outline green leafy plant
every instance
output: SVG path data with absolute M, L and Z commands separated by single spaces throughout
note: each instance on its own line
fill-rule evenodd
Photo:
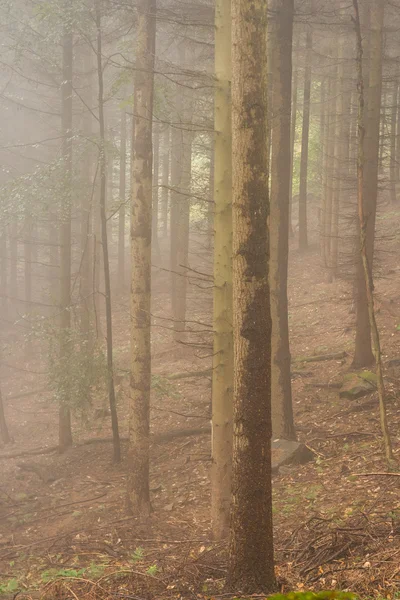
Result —
M 0 582 L 0 595 L 13 593 L 18 591 L 20 587 L 19 581 L 17 579 L 13 578 L 14 579 L 11 579 L 7 582 Z

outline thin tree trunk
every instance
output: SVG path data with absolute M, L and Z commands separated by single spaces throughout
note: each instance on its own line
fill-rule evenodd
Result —
M 391 117 L 390 149 L 390 196 L 392 205 L 397 204 L 396 181 L 396 138 L 398 105 L 398 95 L 399 85 L 397 77 L 399 70 L 396 73 L 396 78 L 393 84 L 392 98 Z
M 372 334 L 374 355 L 377 369 L 377 383 L 379 402 L 381 426 L 385 449 L 386 457 L 389 467 L 393 459 L 392 444 L 388 424 L 386 410 L 385 391 L 383 377 L 382 357 L 380 343 L 380 338 L 375 316 L 372 271 L 368 258 L 367 242 L 368 238 L 368 217 L 365 211 L 365 190 L 364 171 L 366 162 L 364 153 L 365 137 L 364 112 L 364 92 L 362 62 L 362 40 L 358 4 L 358 0 L 353 0 L 355 11 L 355 18 L 357 37 L 357 57 L 359 100 L 358 133 L 359 142 L 357 175 L 358 185 L 358 213 L 360 228 L 360 238 L 361 252 L 366 290 L 369 318 Z M 384 7 L 383 3 L 371 10 L 371 24 L 376 38 L 373 44 L 373 49 L 379 52 L 379 37 L 380 39 L 380 49 L 382 53 L 382 35 L 384 20 Z
M 97 0 L 96 9 L 97 43 L 97 66 L 99 93 L 98 95 L 100 138 L 100 215 L 102 234 L 103 264 L 104 270 L 106 316 L 106 328 L 107 332 L 106 336 L 107 358 L 108 392 L 113 438 L 113 454 L 114 462 L 120 462 L 121 458 L 121 452 L 114 382 L 112 327 L 112 314 L 111 291 L 109 258 L 108 247 L 107 215 L 106 212 L 106 190 L 107 170 L 105 146 L 104 103 L 104 90 L 102 56 L 102 45 L 101 16 L 99 4 L 99 0 Z
M 299 205 L 299 248 L 301 252 L 308 248 L 307 213 L 307 194 L 308 172 L 309 137 L 310 121 L 311 82 L 312 66 L 312 46 L 313 42 L 311 25 L 309 25 L 307 30 L 306 39 L 306 58 L 304 82 L 303 113 L 302 136 L 300 174 Z
M 213 189 L 214 205 L 213 217 L 214 241 L 214 278 L 213 331 L 214 335 L 213 358 L 212 401 L 212 437 L 211 512 L 213 536 L 218 540 L 225 538 L 229 534 L 230 514 L 232 455 L 233 348 L 232 311 L 232 168 L 231 105 L 231 0 L 217 0 L 215 15 L 215 125 L 214 160 L 209 162 L 214 163 Z
M 71 28 L 71 17 L 69 7 L 65 2 L 65 18 L 66 22 L 63 38 L 63 79 L 61 87 L 62 121 L 62 152 L 65 186 L 65 192 L 62 205 L 60 209 L 60 327 L 61 334 L 60 345 L 61 362 L 66 370 L 65 378 L 66 384 L 60 403 L 59 416 L 59 446 L 60 452 L 65 451 L 72 443 L 71 416 L 69 406 L 69 382 L 72 375 L 69 368 L 68 353 L 70 352 L 71 314 L 70 308 L 71 298 L 71 232 L 72 188 L 72 101 L 73 89 L 72 85 L 73 63 L 73 36 Z
M 7 260 L 8 256 L 7 245 L 7 233 L 5 225 L 2 229 L 0 237 L 0 275 L 1 297 L 1 316 L 3 320 L 7 320 L 8 316 L 8 270 L 7 268 L 8 264 Z
M 289 342 L 287 282 L 288 272 L 289 236 L 290 157 L 291 142 L 290 137 L 292 62 L 292 44 L 294 0 L 275 0 L 273 6 L 276 12 L 275 44 L 273 49 L 274 83 L 272 98 L 274 119 L 272 130 L 271 189 L 270 218 L 270 271 L 272 334 L 272 379 L 271 383 L 272 395 L 272 431 L 275 438 L 288 439 L 292 440 L 296 438 L 293 415 L 291 384 L 291 360 Z
M 136 66 L 134 82 L 135 94 L 135 140 L 133 164 L 131 235 L 132 284 L 131 301 L 131 397 L 129 419 L 129 452 L 128 507 L 134 515 L 147 518 L 150 512 L 149 467 L 150 394 L 151 380 L 151 347 L 150 343 L 151 331 L 151 244 L 152 222 L 152 137 L 155 47 L 156 33 L 156 0 L 140 0 L 137 6 L 138 16 L 136 50 Z
M 380 25 L 380 4 L 370 3 L 369 48 L 369 80 L 365 105 L 365 139 L 364 150 L 365 164 L 363 181 L 364 185 L 363 195 L 364 203 L 364 213 L 367 221 L 366 240 L 366 249 L 369 268 L 372 276 L 373 268 L 376 210 L 378 186 L 379 134 L 380 128 L 382 81 L 382 31 Z M 359 256 L 357 268 L 356 317 L 356 328 L 355 351 L 353 362 L 354 367 L 364 367 L 373 364 L 374 360 L 371 343 L 371 332 L 368 308 L 367 292 L 365 283 L 363 262 Z
M 234 410 L 231 531 L 227 584 L 229 589 L 246 593 L 262 592 L 267 593 L 275 588 L 273 548 L 271 474 L 271 324 L 268 275 L 269 262 L 267 146 L 266 99 L 267 80 L 266 53 L 266 3 L 261 0 L 232 0 L 232 77 L 233 221 L 233 279 L 234 349 Z
M 291 238 L 293 236 L 292 217 L 293 184 L 294 166 L 294 155 L 296 139 L 297 112 L 298 96 L 298 69 L 296 64 L 294 72 L 292 91 L 291 125 L 291 146 L 290 169 L 290 189 L 289 212 L 289 234 Z M 293 57 L 297 56 L 299 48 L 299 43 L 297 40 Z
M 125 232 L 126 210 L 126 160 L 127 138 L 126 111 L 123 107 L 120 117 L 121 121 L 120 140 L 120 160 L 119 197 L 120 205 L 118 219 L 119 220 L 118 227 L 118 283 L 120 292 L 124 292 L 125 282 Z
M 161 204 L 162 228 L 162 236 L 165 240 L 168 234 L 168 221 L 169 199 L 169 190 L 170 182 L 169 184 L 170 170 L 170 127 L 166 126 L 163 136 L 162 172 L 162 181 Z
M 153 253 L 155 260 L 159 263 L 161 258 L 158 235 L 159 223 L 159 185 L 160 139 L 160 125 L 157 123 L 153 125 L 154 136 L 153 145 L 153 192 L 152 223 L 152 241 Z
M 5 416 L 4 404 L 2 394 L 0 388 L 0 439 L 2 443 L 7 444 L 12 442 L 12 439 L 9 433 L 9 432 Z
M 178 243 L 180 208 L 180 203 L 183 201 L 181 197 L 183 165 L 183 130 L 178 124 L 178 119 L 182 117 L 183 106 L 182 97 L 180 90 L 176 89 L 175 103 L 176 125 L 173 126 L 171 133 L 171 185 L 170 208 L 170 260 L 171 282 L 171 305 L 173 319 L 177 315 L 178 280 L 181 276 L 178 270 Z M 184 197 L 184 202 L 188 199 Z

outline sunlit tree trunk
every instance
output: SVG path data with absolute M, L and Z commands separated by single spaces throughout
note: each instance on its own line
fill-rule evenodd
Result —
M 129 419 L 129 456 L 128 505 L 131 512 L 136 516 L 147 518 L 150 512 L 149 467 L 150 399 L 151 377 L 151 348 L 150 344 L 151 308 L 151 244 L 152 222 L 152 137 L 155 45 L 156 33 L 156 0 L 140 0 L 137 6 L 138 16 L 136 46 L 136 67 L 134 80 L 135 96 L 134 116 L 135 122 L 135 140 L 132 175 L 131 246 L 131 381 Z
M 303 107 L 302 138 L 301 152 L 300 173 L 299 206 L 299 248 L 302 252 L 308 248 L 307 201 L 308 165 L 309 141 L 310 117 L 311 84 L 312 64 L 312 47 L 313 43 L 312 30 L 310 25 L 308 25 L 306 36 L 306 50 L 304 84 Z
M 64 184 L 64 192 L 60 212 L 60 329 L 61 333 L 60 344 L 60 350 L 61 360 L 67 372 L 65 376 L 66 385 L 63 390 L 63 396 L 60 401 L 59 418 L 59 448 L 61 452 L 66 450 L 72 443 L 71 416 L 69 406 L 69 379 L 72 375 L 69 369 L 67 356 L 70 351 L 71 315 L 70 307 L 71 301 L 71 221 L 72 199 L 72 103 L 73 89 L 72 85 L 73 63 L 73 36 L 71 26 L 71 16 L 69 7 L 65 3 L 65 20 L 63 40 L 63 67 L 61 91 L 62 121 L 62 153 Z
M 271 383 L 272 395 L 272 430 L 275 438 L 295 439 L 291 386 L 291 361 L 289 343 L 287 283 L 288 269 L 289 237 L 289 206 L 290 184 L 291 144 L 291 93 L 292 71 L 292 43 L 294 0 L 276 0 L 271 4 L 276 15 L 273 52 L 274 82 L 272 101 L 273 124 L 271 129 L 272 135 L 270 225 L 270 271 L 272 334 L 272 379 Z
M 214 231 L 214 269 L 213 328 L 214 336 L 213 359 L 212 400 L 212 471 L 211 475 L 212 497 L 211 513 L 214 539 L 222 539 L 229 534 L 231 489 L 232 443 L 233 361 L 232 300 L 232 149 L 231 126 L 231 0 L 217 0 L 215 15 L 215 139 L 212 163 L 214 167 L 213 184 L 214 209 L 213 213 Z
M 262 592 L 267 593 L 275 588 L 273 552 L 271 473 L 271 321 L 269 299 L 269 242 L 268 223 L 269 203 L 268 199 L 266 97 L 267 84 L 266 49 L 266 4 L 261 0 L 232 0 L 232 72 L 233 228 L 233 260 L 234 370 L 234 411 L 231 532 L 227 584 L 230 590 L 246 593 Z

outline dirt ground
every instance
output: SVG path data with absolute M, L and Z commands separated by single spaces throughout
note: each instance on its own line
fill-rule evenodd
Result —
M 14 443 L 0 449 L 0 595 L 12 597 L 20 589 L 19 598 L 120 598 L 187 598 L 222 597 L 226 563 L 226 544 L 212 544 L 210 532 L 210 373 L 195 377 L 171 377 L 195 371 L 208 371 L 211 361 L 211 279 L 211 254 L 200 235 L 192 244 L 189 298 L 187 345 L 173 343 L 169 315 L 169 273 L 161 268 L 154 268 L 152 431 L 154 435 L 151 451 L 151 495 L 153 511 L 149 527 L 145 529 L 125 510 L 126 461 L 113 466 L 111 443 L 92 441 L 110 437 L 108 417 L 94 419 L 94 409 L 105 405 L 105 398 L 96 398 L 86 424 L 74 422 L 76 446 L 60 457 L 52 448 L 57 442 L 57 408 L 46 388 L 46 365 L 38 359 L 23 360 L 22 347 L 14 343 L 15 353 L 5 358 L 2 379 L 7 415 Z M 306 255 L 298 255 L 295 238 L 292 242 L 289 291 L 293 373 L 293 395 L 298 437 L 314 450 L 317 459 L 308 465 L 283 467 L 274 478 L 274 511 L 277 572 L 281 590 L 346 588 L 364 595 L 393 597 L 400 584 L 400 473 L 388 474 L 383 455 L 376 393 L 357 400 L 340 399 L 337 388 L 327 386 L 341 380 L 351 367 L 355 320 L 350 283 L 342 279 L 328 284 L 315 243 Z M 385 363 L 400 358 L 399 213 L 386 208 L 378 220 L 376 302 Z M 127 294 L 114 300 L 115 356 L 119 372 L 129 369 L 129 300 Z M 389 420 L 395 456 L 400 456 L 400 367 L 386 369 Z M 127 403 L 128 381 L 125 377 L 117 389 L 122 437 L 127 437 Z M 347 351 L 346 359 L 303 363 L 301 356 Z M 199 434 L 169 437 L 171 431 L 197 429 Z M 32 453 L 46 447 L 47 453 Z

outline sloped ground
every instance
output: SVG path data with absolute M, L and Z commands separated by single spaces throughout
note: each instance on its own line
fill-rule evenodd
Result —
M 7 411 L 15 443 L 0 452 L 0 590 L 40 588 L 47 598 L 149 598 L 222 596 L 226 561 L 226 544 L 214 545 L 210 542 L 209 495 L 210 443 L 208 429 L 210 416 L 210 378 L 207 373 L 197 377 L 166 378 L 206 370 L 210 367 L 210 286 L 206 279 L 192 273 L 189 305 L 192 330 L 186 341 L 197 346 L 173 344 L 168 317 L 168 273 L 159 269 L 155 271 L 154 335 L 153 340 L 154 369 L 152 421 L 153 432 L 151 485 L 153 512 L 147 530 L 125 511 L 126 460 L 113 466 L 110 442 L 80 444 L 62 456 L 54 453 L 3 458 L 57 443 L 57 409 L 45 389 L 44 365 L 34 360 L 21 364 L 25 371 L 7 371 L 4 395 L 43 389 L 34 395 L 7 401 Z M 351 310 L 351 288 L 345 280 L 328 284 L 315 247 L 303 257 L 297 254 L 293 241 L 290 282 L 290 321 L 293 359 L 293 397 L 299 436 L 317 453 L 316 461 L 303 466 L 284 467 L 274 478 L 275 541 L 278 576 L 282 589 L 335 587 L 354 590 L 367 596 L 393 594 L 400 584 L 400 476 L 385 473 L 376 393 L 358 400 L 341 399 L 336 388 L 326 386 L 341 380 L 351 367 L 355 317 Z M 378 222 L 383 235 L 378 238 L 379 278 L 376 283 L 377 308 L 385 361 L 400 358 L 400 302 L 398 245 L 399 214 L 385 211 Z M 121 372 L 129 367 L 127 297 L 119 297 L 115 304 L 115 344 L 117 364 Z M 395 455 L 399 458 L 400 394 L 400 372 L 387 370 L 388 411 Z M 87 425 L 76 425 L 78 443 L 111 436 L 107 418 L 95 420 L 90 413 Z M 198 272 L 210 272 L 210 256 L 204 245 L 198 242 L 193 246 L 192 263 Z M 122 436 L 127 436 L 127 381 L 122 381 L 118 391 Z M 301 363 L 302 356 L 348 351 L 347 358 L 316 363 Z M 205 429 L 202 434 L 169 438 L 172 430 Z M 16 355 L 6 360 L 16 366 Z M 96 407 L 103 406 L 103 398 L 97 398 Z M 40 597 L 39 590 L 30 595 Z

